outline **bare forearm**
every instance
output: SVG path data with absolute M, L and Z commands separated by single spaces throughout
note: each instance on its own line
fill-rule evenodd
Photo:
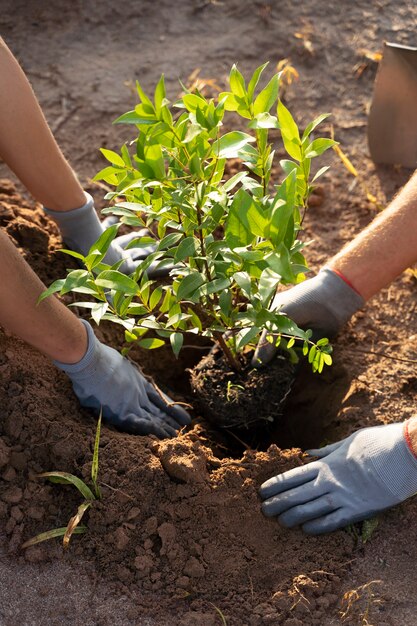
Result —
M 62 154 L 49 128 L 33 91 L 25 75 L 5 43 L 0 36 L 0 156 L 15 173 L 34 197 L 44 205 L 57 211 L 73 209 L 84 205 L 85 199 L 82 189 L 73 171 Z
M 51 358 L 67 363 L 76 363 L 82 358 L 87 348 L 87 340 L 85 328 L 72 312 L 67 309 L 57 298 L 53 297 L 48 298 L 37 305 L 38 296 L 46 289 L 44 285 L 20 255 L 5 233 L 0 232 L 0 325 L 36 348 Z
M 390 283 L 404 270 L 416 262 L 417 258 L 417 171 L 407 184 L 384 211 L 361 233 L 328 263 L 328 267 L 340 271 L 352 284 L 365 300 L 376 294 L 379 290 Z

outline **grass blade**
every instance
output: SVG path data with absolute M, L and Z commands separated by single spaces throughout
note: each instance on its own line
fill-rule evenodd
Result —
M 23 549 L 27 548 L 41 542 L 46 541 L 53 538 L 64 536 L 66 531 L 67 531 L 67 527 L 60 527 L 39 534 L 25 542 L 21 547 Z M 73 534 L 82 534 L 87 531 L 87 527 L 83 526 L 78 526 L 74 529 Z
M 210 602 L 208 603 L 211 604 L 216 611 L 220 617 L 222 621 L 223 626 L 227 626 L 227 622 L 225 617 L 223 613 L 214 603 Z
M 86 500 L 94 500 L 96 499 L 93 493 L 87 485 L 80 479 L 72 474 L 65 472 L 55 471 L 50 472 L 45 472 L 37 475 L 39 477 L 43 477 L 48 478 L 51 482 L 55 483 L 66 484 L 71 484 L 79 490 Z
M 68 546 L 71 538 L 74 533 L 76 533 L 77 528 L 84 514 L 88 509 L 91 505 L 91 502 L 84 502 L 79 506 L 76 514 L 72 517 L 70 519 L 64 533 L 63 542 L 63 547 L 66 549 Z
M 96 499 L 101 499 L 101 494 L 100 489 L 98 484 L 99 458 L 99 447 L 101 431 L 102 411 L 101 408 L 98 420 L 95 438 L 94 449 L 91 474 L 92 480 Z

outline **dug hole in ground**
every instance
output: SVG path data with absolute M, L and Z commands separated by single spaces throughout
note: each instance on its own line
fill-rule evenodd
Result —
M 68 380 L 40 355 L 6 333 L 0 332 L 0 513 L 1 519 L 0 624 L 133 624 L 155 626 L 216 626 L 224 623 L 217 606 L 228 625 L 328 626 L 339 623 L 414 626 L 416 607 L 415 555 L 417 506 L 413 499 L 381 516 L 379 526 L 367 543 L 343 530 L 325 537 L 307 537 L 298 530 L 286 530 L 262 516 L 257 489 L 266 478 L 305 462 L 300 449 L 345 436 L 358 428 L 401 420 L 413 415 L 417 380 L 414 364 L 388 359 L 362 350 L 408 359 L 417 359 L 416 279 L 406 272 L 358 313 L 335 343 L 335 364 L 321 378 L 304 369 L 298 376 L 287 411 L 269 441 L 240 443 L 197 417 L 191 430 L 174 440 L 161 442 L 149 437 L 131 437 L 103 427 L 100 449 L 100 477 L 104 499 L 89 511 L 87 535 L 75 537 L 65 555 L 58 540 L 21 551 L 23 540 L 50 528 L 65 525 L 79 503 L 79 497 L 66 487 L 47 484 L 34 477 L 38 472 L 59 469 L 89 479 L 95 424 L 88 411 L 80 409 Z M 353 2 L 347 7 L 316 0 L 300 7 L 297 3 L 211 2 L 181 1 L 173 12 L 171 2 L 125 2 L 122 7 L 103 0 L 94 4 L 94 12 L 81 3 L 56 5 L 3 1 L 0 22 L 2 34 L 23 65 L 62 147 L 101 209 L 103 190 L 87 181 L 101 168 L 98 147 L 116 148 L 123 142 L 123 129 L 111 127 L 111 121 L 136 102 L 128 83 L 139 76 L 148 89 L 164 71 L 170 93 L 177 94 L 176 75 L 186 80 L 198 66 L 202 77 L 222 81 L 234 61 L 247 73 L 266 60 L 290 57 L 301 78 L 287 90 L 286 98 L 300 125 L 324 111 L 331 111 L 336 136 L 379 202 L 384 205 L 407 179 L 411 172 L 371 164 L 365 142 L 366 116 L 376 68 L 360 50 L 377 51 L 385 38 L 412 45 L 411 25 L 416 24 L 417 10 L 407 2 Z M 307 252 L 314 270 L 373 219 L 377 211 L 360 185 L 333 156 L 332 168 L 323 181 L 323 193 L 308 213 L 304 238 L 315 240 Z M 57 252 L 62 245 L 56 228 L 22 190 L 6 179 L 0 184 L 0 224 L 46 284 L 62 277 L 72 261 Z M 136 349 L 131 355 L 162 385 L 181 398 L 188 393 L 184 369 L 200 359 L 201 351 L 185 350 L 179 362 L 167 351 L 147 352 Z M 118 348 L 122 338 L 118 330 L 103 324 L 95 329 L 100 339 Z M 0 174 L 10 180 L 10 174 L 1 163 Z

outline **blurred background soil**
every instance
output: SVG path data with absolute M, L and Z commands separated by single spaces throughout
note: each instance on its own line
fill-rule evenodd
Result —
M 190 431 L 169 442 L 130 437 L 105 428 L 101 443 L 101 471 L 104 499 L 89 515 L 89 534 L 75 540 L 65 556 L 57 543 L 20 551 L 21 543 L 38 532 L 66 523 L 79 501 L 63 487 L 42 485 L 35 473 L 58 468 L 89 477 L 95 423 L 87 411 L 80 410 L 67 380 L 45 358 L 0 332 L 0 625 L 59 625 L 217 626 L 223 623 L 217 607 L 231 626 L 371 624 L 375 626 L 416 625 L 417 504 L 412 500 L 382 516 L 377 530 L 367 543 L 345 530 L 320 538 L 307 538 L 299 530 L 287 531 L 261 515 L 256 490 L 267 477 L 304 462 L 300 448 L 345 436 L 359 427 L 401 420 L 415 414 L 416 372 L 417 347 L 415 278 L 407 272 L 358 313 L 335 344 L 335 367 L 320 380 L 303 370 L 284 421 L 272 435 L 269 450 L 246 450 L 198 419 Z M 322 112 L 329 112 L 335 136 L 361 175 L 354 179 L 332 152 L 322 159 L 333 166 L 323 179 L 321 193 L 307 215 L 305 238 L 313 240 L 307 256 L 314 270 L 372 220 L 379 208 L 367 196 L 368 191 L 384 206 L 409 177 L 410 170 L 374 166 L 367 153 L 366 124 L 377 64 L 373 59 L 385 40 L 416 46 L 417 6 L 408 0 L 299 1 L 195 0 L 55 1 L 0 0 L 0 32 L 26 71 L 58 141 L 86 188 L 94 194 L 98 207 L 104 207 L 104 189 L 90 180 L 103 165 L 99 147 L 117 148 L 132 136 L 129 127 L 112 126 L 112 120 L 135 105 L 135 78 L 149 91 L 163 71 L 172 100 L 180 91 L 178 79 L 190 85 L 198 77 L 209 94 L 212 81 L 223 87 L 232 62 L 246 75 L 268 59 L 273 71 L 280 59 L 288 58 L 300 77 L 285 89 L 284 99 L 302 127 Z M 0 161 L 0 223 L 46 283 L 63 276 L 71 261 L 56 252 L 61 245 L 57 231 Z M 188 351 L 178 363 L 167 353 L 135 352 L 135 358 L 174 394 L 188 393 L 183 369 L 198 359 L 199 351 Z M 120 345 L 120 333 L 104 325 L 96 330 L 99 337 L 116 347 Z

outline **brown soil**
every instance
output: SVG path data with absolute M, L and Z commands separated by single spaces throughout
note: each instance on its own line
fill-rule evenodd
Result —
M 203 417 L 219 427 L 253 429 L 265 427 L 274 423 L 278 423 L 283 415 L 285 401 L 289 394 L 295 377 L 295 367 L 285 355 L 278 355 L 268 368 L 256 369 L 251 366 L 253 351 L 247 352 L 240 356 L 241 371 L 233 369 L 220 349 L 216 347 L 212 352 L 203 358 L 191 371 L 191 382 L 193 405 Z
M 299 449 L 245 450 L 197 418 L 190 430 L 171 442 L 128 436 L 103 428 L 100 463 L 103 499 L 88 515 L 89 534 L 76 538 L 64 557 L 58 542 L 20 551 L 21 542 L 38 532 L 66 523 L 80 499 L 67 487 L 44 484 L 34 476 L 41 470 L 64 469 L 88 478 L 95 424 L 88 412 L 80 409 L 67 379 L 40 355 L 7 334 L 0 333 L 0 505 L 2 556 L 0 564 L 0 624 L 49 624 L 217 626 L 223 623 L 215 607 L 222 611 L 229 625 L 329 626 L 341 623 L 341 610 L 347 611 L 345 623 L 383 625 L 415 626 L 417 587 L 415 572 L 417 501 L 411 500 L 383 515 L 378 530 L 366 545 L 344 530 L 318 539 L 284 529 L 261 515 L 256 489 L 264 479 L 305 461 Z M 397 168 L 377 168 L 369 159 L 366 144 L 366 117 L 376 68 L 369 64 L 359 76 L 356 65 L 365 62 L 360 49 L 379 50 L 384 39 L 413 44 L 417 15 L 416 5 L 408 0 L 340 3 L 324 1 L 271 3 L 246 0 L 159 2 L 127 0 L 120 5 L 109 0 L 43 3 L 18 0 L 1 0 L 0 31 L 26 69 L 60 144 L 101 207 L 103 190 L 87 181 L 101 166 L 99 146 L 118 147 L 130 132 L 109 122 L 135 102 L 130 82 L 138 77 L 149 89 L 164 70 L 171 95 L 177 94 L 176 76 L 186 80 L 196 67 L 202 67 L 201 76 L 222 81 L 231 64 L 237 61 L 245 73 L 265 61 L 290 57 L 301 79 L 286 91 L 286 100 L 302 125 L 323 111 L 330 111 L 337 137 L 380 202 L 385 204 L 411 173 Z M 308 446 L 339 438 L 361 427 L 405 419 L 413 414 L 417 383 L 416 282 L 406 273 L 371 301 L 351 322 L 336 343 L 336 368 L 320 380 L 307 373 L 298 379 L 291 409 L 285 415 L 286 446 Z M 331 154 L 332 170 L 323 180 L 323 191 L 307 214 L 305 237 L 314 240 L 308 251 L 314 270 L 373 218 L 377 208 L 367 201 L 363 188 Z M 0 227 L 5 228 L 46 284 L 61 276 L 72 261 L 56 252 L 60 244 L 56 229 L 31 202 L 20 197 L 9 184 L 3 183 L 0 199 Z M 187 393 L 183 370 L 197 361 L 202 351 L 188 349 L 179 363 L 166 352 L 133 352 L 142 367 L 173 392 Z M 116 330 L 103 324 L 97 331 L 99 338 L 119 347 L 121 338 Z M 343 594 L 356 589 L 348 608 Z M 0 175 L 10 177 L 6 167 L 0 164 Z

